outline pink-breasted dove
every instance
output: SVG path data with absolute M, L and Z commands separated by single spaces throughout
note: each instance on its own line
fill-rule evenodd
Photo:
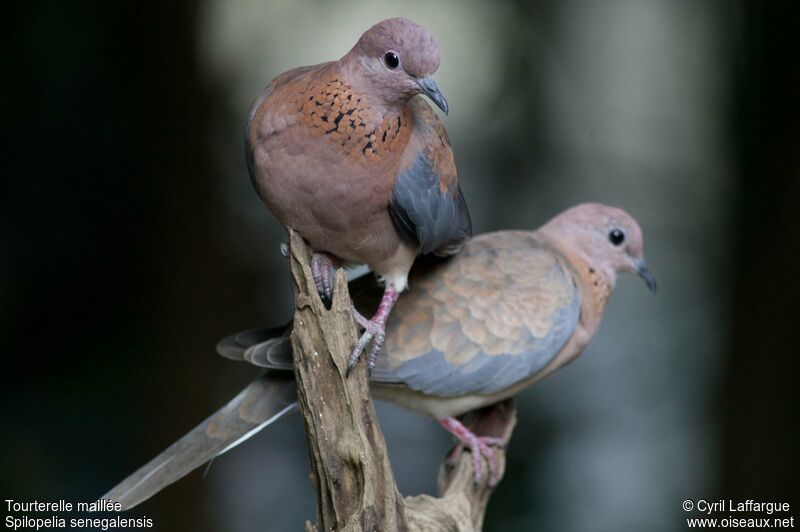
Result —
M 412 289 L 401 299 L 388 322 L 384 351 L 369 380 L 373 396 L 433 417 L 471 451 L 477 482 L 481 477 L 481 456 L 486 458 L 490 470 L 489 483 L 495 482 L 493 445 L 505 443 L 471 433 L 456 417 L 512 396 L 578 357 L 598 328 L 607 301 L 614 287 L 618 272 L 636 272 L 654 292 L 657 284 L 644 264 L 642 232 L 635 220 L 624 211 L 597 204 L 582 204 L 555 217 L 537 231 L 502 231 L 484 234 L 469 240 L 459 255 L 437 261 L 421 261 L 412 272 Z M 290 326 L 275 329 L 246 331 L 222 340 L 217 349 L 224 356 L 266 368 L 266 372 L 215 414 L 103 496 L 131 508 L 210 459 L 222 453 L 296 408 L 296 393 L 293 378 Z M 381 296 L 374 283 L 364 278 L 351 282 L 351 293 L 356 305 L 370 304 Z
M 251 179 L 260 196 L 279 221 L 305 238 L 316 252 L 311 264 L 320 291 L 330 297 L 330 268 L 339 263 L 366 263 L 386 286 L 372 320 L 356 313 L 357 320 L 365 329 L 350 358 L 351 369 L 371 341 L 369 364 L 372 368 L 385 336 L 385 323 L 400 293 L 407 288 L 409 271 L 418 254 L 452 255 L 472 233 L 470 218 L 460 187 L 454 157 L 446 130 L 420 94 L 429 97 L 446 115 L 449 106 L 431 76 L 440 64 L 439 46 L 427 30 L 406 18 L 394 18 L 380 22 L 364 33 L 353 48 L 338 61 L 294 69 L 276 77 L 253 103 L 246 126 L 246 155 Z

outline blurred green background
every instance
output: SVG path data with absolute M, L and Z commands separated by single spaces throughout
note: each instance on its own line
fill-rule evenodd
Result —
M 679 1 L 381 1 L 210 0 L 156 3 L 81 2 L 19 3 L 6 9 L 8 35 L 2 96 L 4 168 L 0 196 L 0 330 L 4 343 L 0 496 L 22 500 L 93 500 L 225 402 L 258 372 L 215 356 L 215 342 L 233 331 L 285 321 L 291 312 L 287 264 L 277 251 L 284 232 L 250 188 L 243 157 L 243 126 L 251 100 L 272 77 L 292 67 L 339 58 L 373 22 L 392 16 L 407 16 L 427 27 L 440 41 L 444 61 L 436 77 L 452 108 L 446 119 L 476 233 L 503 228 L 535 228 L 557 212 L 584 200 L 624 207 L 642 223 L 648 264 L 660 282 L 655 298 L 634 277 L 622 276 L 594 343 L 578 361 L 518 397 L 520 422 L 510 447 L 508 474 L 490 502 L 485 530 L 592 531 L 669 531 L 686 529 L 682 500 L 730 498 L 784 500 L 800 511 L 800 329 L 797 320 L 800 235 L 796 205 L 800 160 L 799 8 L 797 2 Z M 295 415 L 217 460 L 131 512 L 153 518 L 158 530 L 227 531 L 296 530 L 315 515 L 301 420 Z M 432 420 L 378 405 L 400 489 L 405 494 L 434 491 L 436 470 L 451 440 Z

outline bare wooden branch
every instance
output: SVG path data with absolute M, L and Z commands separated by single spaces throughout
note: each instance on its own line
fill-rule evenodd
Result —
M 297 234 L 291 233 L 290 257 L 295 299 L 294 330 L 292 336 L 300 407 L 306 428 L 311 466 L 311 482 L 317 491 L 318 524 L 306 523 L 306 530 L 386 531 L 397 530 L 479 532 L 491 490 L 486 481 L 476 486 L 468 452 L 462 452 L 454 466 L 443 464 L 439 476 L 439 498 L 425 495 L 403 498 L 396 487 L 384 439 L 369 395 L 365 364 L 360 364 L 347 378 L 346 369 L 348 356 L 357 339 L 345 274 L 339 270 L 335 278 L 334 297 L 330 310 L 326 309 L 317 294 L 310 268 L 310 249 Z M 513 402 L 508 401 L 475 413 L 469 424 L 476 433 L 509 438 L 516 420 Z M 505 452 L 497 450 L 501 479 L 505 464 Z
M 343 270 L 336 273 L 332 309 L 326 310 L 317 293 L 309 266 L 309 251 L 299 235 L 291 234 L 291 267 L 295 293 L 294 330 L 292 336 L 299 401 L 308 437 L 311 466 L 311 480 L 318 493 L 318 528 L 322 530 L 395 530 L 407 528 L 403 504 L 395 483 L 387 455 L 385 442 L 370 399 L 364 365 L 360 365 L 348 378 L 346 374 L 347 359 L 356 339 L 346 278 Z

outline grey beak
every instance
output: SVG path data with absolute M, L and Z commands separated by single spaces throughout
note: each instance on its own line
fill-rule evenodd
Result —
M 657 290 L 657 283 L 655 277 L 651 273 L 646 267 L 644 260 L 638 260 L 636 266 L 636 271 L 638 275 L 642 278 L 651 292 L 655 294 Z
M 419 78 L 416 80 L 420 88 L 421 93 L 430 98 L 447 116 L 449 108 L 448 103 L 440 91 L 435 81 L 429 77 L 424 78 Z

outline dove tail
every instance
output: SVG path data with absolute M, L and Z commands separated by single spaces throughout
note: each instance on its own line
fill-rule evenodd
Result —
M 297 410 L 296 388 L 292 372 L 269 371 L 250 384 L 226 405 L 104 495 L 101 499 L 110 499 L 121 504 L 123 509 L 127 510 L 148 499 L 169 485 L 177 481 L 204 463 L 241 443 L 287 414 Z

